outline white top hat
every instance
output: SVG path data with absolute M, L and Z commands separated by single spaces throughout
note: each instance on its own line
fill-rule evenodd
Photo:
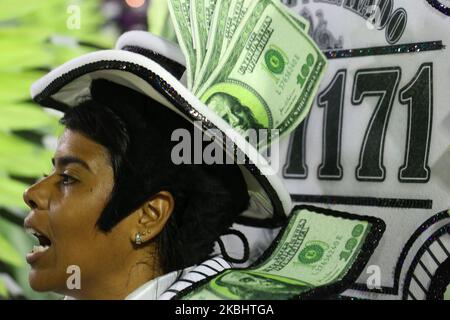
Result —
M 34 83 L 31 88 L 31 95 L 34 101 L 45 107 L 63 111 L 78 104 L 82 98 L 90 95 L 90 83 L 96 79 L 105 79 L 132 89 L 148 96 L 174 111 L 197 125 L 201 121 L 204 132 L 208 129 L 218 129 L 223 135 L 232 140 L 235 145 L 245 156 L 245 164 L 239 164 L 247 185 L 250 197 L 250 207 L 240 215 L 239 222 L 245 224 L 256 226 L 275 227 L 280 226 L 290 212 L 292 204 L 290 197 L 279 177 L 275 174 L 266 174 L 264 168 L 270 167 L 267 162 L 250 143 L 224 120 L 204 104 L 186 88 L 183 82 L 183 74 L 185 70 L 185 59 L 178 46 L 144 31 L 131 31 L 122 35 L 118 40 L 115 49 L 92 52 L 73 59 L 56 68 Z

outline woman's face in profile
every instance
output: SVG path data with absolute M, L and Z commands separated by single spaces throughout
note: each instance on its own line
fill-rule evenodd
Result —
M 126 217 L 108 233 L 101 232 L 95 225 L 109 199 L 114 184 L 113 173 L 107 149 L 79 133 L 66 129 L 60 138 L 53 160 L 54 167 L 51 173 L 26 190 L 24 194 L 24 200 L 31 210 L 24 224 L 29 231 L 40 234 L 39 239 L 40 245 L 27 255 L 27 261 L 31 267 L 29 281 L 32 288 L 37 291 L 52 291 L 76 297 L 81 296 L 88 298 L 92 293 L 95 282 L 95 290 L 115 290 L 107 286 L 113 286 L 114 281 L 108 281 L 108 277 L 112 277 L 117 270 L 122 270 L 121 265 L 125 263 L 127 257 L 133 250 Z M 79 270 L 81 288 L 69 289 L 67 284 L 70 276 L 74 274 L 74 270 Z

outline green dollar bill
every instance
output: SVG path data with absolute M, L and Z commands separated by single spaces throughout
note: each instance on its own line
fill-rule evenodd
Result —
M 250 4 L 253 0 L 232 0 L 226 21 L 223 41 L 224 43 L 222 49 L 221 56 L 223 56 L 225 50 L 229 45 L 234 34 L 237 28 L 240 24 L 244 15 L 245 15 Z
M 191 17 L 190 4 L 190 0 L 168 0 L 168 5 L 173 25 L 174 25 L 175 31 L 180 47 L 184 54 L 186 60 L 187 74 L 187 82 L 188 88 L 192 88 L 193 83 L 194 79 L 194 74 L 196 66 L 196 54 L 193 46 L 192 37 Z
M 221 56 L 223 56 L 226 48 L 228 48 L 234 35 L 237 28 L 240 24 L 247 11 L 250 4 L 256 0 L 232 0 L 225 25 L 224 37 L 223 38 L 224 43 L 222 46 Z M 286 10 L 290 15 L 294 22 L 306 33 L 308 33 L 310 26 L 309 22 L 307 20 L 288 9 Z
M 203 64 L 207 48 L 208 36 L 209 29 L 212 16 L 216 4 L 216 0 L 192 0 L 191 3 L 191 14 L 193 31 L 192 31 L 197 63 L 194 75 L 194 79 L 197 79 L 198 75 L 200 72 L 200 68 Z
M 164 38 L 172 42 L 177 42 L 175 31 L 170 16 L 168 5 L 168 0 L 152 0 L 148 7 L 147 12 L 147 17 L 148 31 L 156 35 Z
M 245 15 L 250 4 L 256 0 L 232 0 L 227 2 L 223 1 L 217 6 L 218 10 L 215 11 L 213 26 L 210 30 L 209 37 L 207 43 L 206 55 L 204 59 L 204 63 L 201 64 L 200 71 L 195 73 L 195 81 L 193 91 L 197 92 L 198 88 L 207 80 L 211 73 L 218 64 L 220 60 L 224 55 L 227 48 L 229 47 L 236 30 L 242 21 L 242 19 Z M 309 22 L 291 11 L 287 10 L 290 14 L 293 21 L 307 34 L 309 30 Z
M 364 244 L 378 241 L 383 231 L 379 231 L 378 235 L 374 236 L 374 232 L 380 228 L 378 222 L 370 221 L 363 218 L 347 218 L 343 216 L 325 214 L 316 209 L 300 208 L 293 211 L 292 215 L 278 242 L 267 258 L 255 266 L 244 269 L 231 269 L 227 270 L 182 296 L 182 299 L 208 300 L 223 299 L 289 299 L 296 298 L 316 288 L 331 285 L 343 280 L 351 272 L 362 272 L 357 270 L 362 265 L 356 266 L 357 257 L 361 254 Z
M 212 70 L 217 66 L 222 51 L 223 39 L 228 12 L 232 0 L 217 0 L 214 12 L 211 18 L 211 23 L 205 44 L 206 46 L 204 59 L 198 69 L 195 78 L 195 82 L 193 86 L 193 92 L 196 93 L 200 85 L 204 84 L 204 79 L 211 74 Z M 204 23 L 197 22 L 198 26 L 199 25 Z
M 207 73 L 211 74 L 195 93 L 198 97 L 242 134 L 247 135 L 249 129 L 278 129 L 280 137 L 290 133 L 304 118 L 309 111 L 328 62 L 314 42 L 299 26 L 285 8 L 275 0 L 260 0 L 251 2 L 244 17 L 224 55 L 219 61 L 217 66 L 204 64 L 214 69 Z

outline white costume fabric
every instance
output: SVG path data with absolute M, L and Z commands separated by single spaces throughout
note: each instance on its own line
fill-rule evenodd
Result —
M 202 263 L 202 264 L 179 271 L 175 271 L 154 279 L 143 285 L 127 296 L 125 300 L 169 300 L 175 297 L 177 293 L 189 287 L 196 282 L 200 281 L 208 277 L 216 274 L 226 269 L 232 268 L 231 265 L 221 257 L 216 257 Z
M 281 175 L 294 201 L 352 213 L 379 217 L 386 222 L 387 228 L 380 244 L 353 289 L 345 292 L 346 296 L 374 299 L 425 299 L 439 286 L 448 287 L 449 273 L 437 282 L 437 274 L 442 274 L 450 258 L 450 217 L 447 211 L 450 206 L 450 31 L 450 17 L 435 8 L 438 3 L 450 6 L 450 1 L 408 0 L 298 0 L 285 2 L 292 10 L 308 19 L 311 24 L 310 34 L 329 59 L 328 69 L 308 118 L 291 137 L 281 142 Z
M 142 285 L 127 296 L 124 300 L 169 300 L 175 297 L 177 293 L 189 287 L 194 283 L 202 280 L 207 277 L 212 276 L 224 270 L 232 267 L 232 265 L 219 256 L 217 256 L 204 262 L 198 266 L 194 266 L 184 269 L 185 270 L 174 271 L 158 277 Z M 64 300 L 74 300 L 74 298 L 65 295 Z

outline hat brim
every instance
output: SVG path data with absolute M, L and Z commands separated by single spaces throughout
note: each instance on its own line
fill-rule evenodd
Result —
M 89 90 L 91 82 L 96 79 L 105 79 L 135 90 L 152 98 L 197 125 L 201 122 L 202 130 L 212 129 L 219 130 L 223 136 L 229 138 L 245 156 L 244 164 L 239 164 L 247 184 L 251 200 L 249 209 L 240 216 L 239 222 L 249 225 L 271 227 L 277 227 L 285 220 L 290 211 L 292 205 L 290 197 L 280 179 L 277 175 L 270 175 L 262 173 L 261 166 L 269 166 L 255 148 L 250 144 L 225 121 L 217 115 L 197 98 L 178 80 L 158 64 L 149 58 L 136 53 L 123 50 L 103 50 L 86 54 L 67 62 L 45 75 L 31 86 L 31 96 L 34 101 L 45 107 L 63 111 L 76 105 L 84 98 L 90 94 Z

